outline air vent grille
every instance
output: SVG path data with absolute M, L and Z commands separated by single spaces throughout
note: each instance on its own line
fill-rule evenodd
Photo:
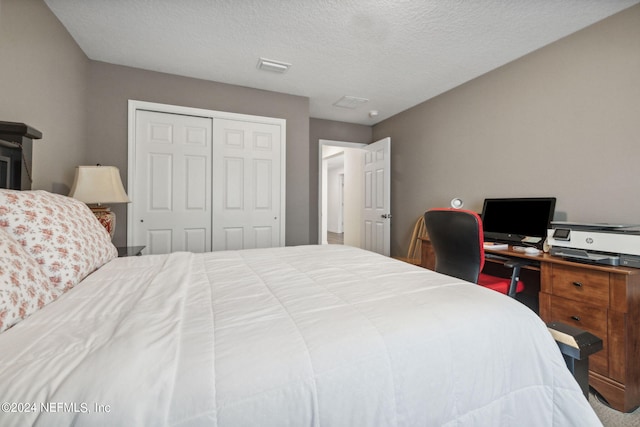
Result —
M 351 96 L 344 96 L 337 101 L 333 105 L 337 107 L 351 109 L 355 109 L 368 102 L 369 102 L 369 99 L 359 97 Z
M 261 70 L 279 73 L 284 73 L 288 71 L 292 64 L 280 61 L 272 60 L 264 58 L 260 58 L 256 67 Z

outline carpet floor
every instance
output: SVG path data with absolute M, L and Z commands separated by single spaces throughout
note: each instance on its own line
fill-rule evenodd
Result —
M 604 427 L 640 427 L 640 408 L 631 413 L 622 413 L 607 406 L 598 400 L 593 393 L 589 393 L 589 402 L 598 416 Z

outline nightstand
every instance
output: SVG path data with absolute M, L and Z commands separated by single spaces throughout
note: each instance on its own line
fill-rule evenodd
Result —
M 138 256 L 142 255 L 142 250 L 147 246 L 127 246 L 123 247 L 117 247 L 118 253 L 118 257 Z

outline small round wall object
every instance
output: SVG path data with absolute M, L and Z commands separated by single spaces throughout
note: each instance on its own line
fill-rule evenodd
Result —
M 464 203 L 462 199 L 458 198 L 455 198 L 451 200 L 450 204 L 452 208 L 457 209 L 461 209 L 464 205 Z

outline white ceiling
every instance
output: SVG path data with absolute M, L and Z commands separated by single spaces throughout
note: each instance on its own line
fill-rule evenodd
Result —
M 311 117 L 371 125 L 435 96 L 639 2 L 638 0 L 283 0 L 44 0 L 90 59 L 109 63 L 309 97 Z M 291 63 L 292 67 L 285 75 L 262 71 L 255 67 L 260 57 Z M 370 101 L 354 110 L 332 106 L 344 95 L 366 98 Z M 370 110 L 380 111 L 377 117 L 369 118 Z

